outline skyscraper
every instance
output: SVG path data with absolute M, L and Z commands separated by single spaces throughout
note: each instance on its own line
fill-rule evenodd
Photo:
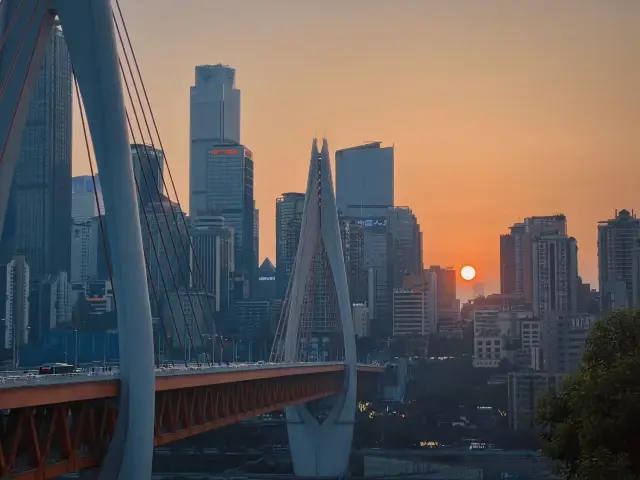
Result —
M 196 291 L 204 292 L 213 296 L 215 304 L 214 308 L 215 312 L 226 311 L 230 306 L 232 295 L 232 275 L 234 271 L 234 257 L 235 253 L 233 229 L 224 225 L 224 217 L 211 214 L 198 216 L 191 219 L 191 232 L 192 242 L 191 261 L 192 283 Z
M 535 316 L 540 318 L 550 312 L 563 312 L 569 314 L 575 314 L 577 310 L 578 276 L 577 257 L 577 243 L 575 238 L 560 234 L 552 233 L 540 234 L 533 242 L 532 247 L 533 273 L 532 277 L 533 289 L 533 312 Z
M 190 88 L 190 205 L 191 211 L 206 209 L 206 170 L 209 157 L 208 153 L 216 144 L 233 143 L 238 145 L 241 141 L 240 137 L 241 95 L 235 84 L 236 69 L 223 65 L 203 65 L 195 67 L 195 85 Z
M 100 215 L 104 215 L 104 206 L 102 194 L 98 176 L 95 177 L 95 187 L 93 177 L 89 175 L 77 176 L 72 178 L 72 188 L 71 215 L 73 221 L 86 221 L 92 218 Z
M 14 349 L 14 361 L 18 346 L 29 342 L 29 295 L 30 267 L 26 264 L 24 256 L 17 255 L 4 267 L 0 268 L 0 304 L 4 307 L 0 312 L 4 320 L 4 336 L 3 343 L 4 349 Z
M 22 143 L 13 181 L 3 235 L 3 244 L 0 248 L 5 256 L 15 253 L 23 255 L 30 268 L 30 276 L 34 279 L 43 274 L 54 274 L 60 271 L 70 271 L 71 196 L 72 75 L 72 69 L 61 29 L 57 26 L 52 29 L 49 43 L 30 105 L 27 120 L 22 136 Z
M 305 193 L 288 192 L 282 194 L 282 197 L 276 200 L 276 272 L 277 292 L 278 298 L 284 299 L 293 270 L 294 262 L 299 242 L 301 224 L 305 201 Z
M 615 218 L 598 223 L 598 250 L 599 284 L 601 299 L 601 308 L 606 311 L 616 308 L 626 308 L 634 306 L 634 290 L 638 290 L 640 285 L 634 285 L 633 270 L 634 250 L 638 248 L 638 243 L 640 239 L 640 220 L 627 210 L 623 209 L 616 213 Z
M 352 304 L 363 304 L 367 302 L 367 288 L 368 284 L 367 271 L 364 266 L 364 227 L 354 222 L 344 219 L 340 219 L 340 229 L 343 253 L 349 291 L 349 297 Z
M 374 336 L 391 336 L 393 328 L 392 296 L 395 272 L 394 268 L 393 239 L 389 229 L 389 209 L 394 206 L 394 147 L 381 147 L 381 141 L 366 144 L 336 151 L 335 157 L 336 173 L 336 199 L 338 211 L 344 216 L 353 219 L 364 227 L 364 260 L 365 268 L 373 270 L 371 278 L 375 281 L 375 305 L 369 305 L 371 318 L 371 329 Z
M 393 238 L 394 268 L 395 270 L 393 284 L 394 288 L 401 288 L 402 286 L 404 277 L 408 275 L 419 275 L 423 272 L 422 249 L 422 234 L 416 217 L 409 207 L 394 207 L 389 209 L 389 230 Z
M 369 219 L 387 217 L 387 209 L 394 206 L 394 147 L 381 147 L 381 141 L 335 151 L 336 173 L 336 199 L 339 212 L 348 217 Z
M 145 214 L 149 224 L 148 229 L 145 223 L 142 233 L 143 246 L 148 262 L 148 283 L 151 296 L 155 290 L 161 302 L 168 301 L 165 294 L 165 289 L 171 293 L 187 287 L 190 283 L 189 264 L 190 258 L 186 256 L 183 247 L 188 249 L 188 232 L 182 219 L 183 213 L 179 204 L 170 201 L 167 197 L 163 196 L 162 203 L 148 203 Z M 152 313 L 157 316 L 159 312 L 156 299 L 152 298 L 151 303 Z
M 260 260 L 259 249 L 259 224 L 260 226 L 259 217 L 259 209 L 255 208 L 256 203 L 254 199 L 254 217 L 253 232 L 254 254 L 255 261 L 254 262 L 256 269 Z
M 160 202 L 164 193 L 163 170 L 164 166 L 164 152 L 149 145 L 141 144 L 131 144 L 131 150 L 134 174 L 138 184 L 140 208 L 142 212 L 149 203 L 156 203 Z
M 500 259 L 501 293 L 521 295 L 529 302 L 533 302 L 533 266 L 532 251 L 533 241 L 543 234 L 554 233 L 561 235 L 567 235 L 566 215 L 561 214 L 546 216 L 536 216 L 525 218 L 523 223 L 517 223 L 510 227 L 510 234 L 500 236 Z
M 255 213 L 254 204 L 254 163 L 251 151 L 241 145 L 233 144 L 214 145 L 206 152 L 207 160 L 205 174 L 206 175 L 204 203 L 206 212 L 214 212 L 224 217 L 226 225 L 234 229 L 235 241 L 235 271 L 237 275 L 242 275 L 245 281 L 254 282 L 257 269 L 257 261 L 255 257 L 254 218 Z M 192 215 L 199 216 L 203 210 L 192 208 Z

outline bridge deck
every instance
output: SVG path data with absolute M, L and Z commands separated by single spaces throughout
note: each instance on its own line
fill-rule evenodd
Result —
M 110 400 L 118 395 L 119 382 L 117 374 L 81 374 L 57 378 L 51 376 L 13 376 L 6 378 L 0 389 L 0 477 L 20 478 L 24 480 L 42 480 L 100 464 L 114 430 L 118 412 L 117 401 Z M 162 370 L 156 373 L 154 445 L 158 446 L 293 405 L 328 397 L 341 391 L 345 374 L 344 364 L 338 363 L 306 364 L 251 365 L 238 367 Z M 370 373 L 383 372 L 383 367 L 362 366 L 358 374 L 373 379 Z
M 55 404 L 114 397 L 118 395 L 119 388 L 118 373 L 101 372 L 60 375 L 13 375 L 6 377 L 0 377 L 0 410 L 8 410 L 14 408 Z M 204 386 L 297 375 L 314 374 L 339 371 L 344 368 L 344 364 L 336 362 L 317 364 L 302 363 L 228 366 L 158 369 L 156 373 L 156 392 Z M 359 365 L 359 372 L 381 373 L 384 367 L 368 365 Z

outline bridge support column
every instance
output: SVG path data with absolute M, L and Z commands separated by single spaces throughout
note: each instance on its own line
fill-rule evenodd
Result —
M 354 378 L 357 373 L 356 368 L 352 373 L 348 367 L 344 391 L 338 398 L 329 416 L 321 424 L 315 419 L 304 405 L 286 408 L 287 429 L 294 472 L 296 476 L 326 478 L 337 478 L 348 475 L 356 407 L 356 382 Z
M 291 299 L 287 317 L 287 328 L 285 340 L 285 360 L 295 361 L 299 347 L 299 331 L 306 288 L 314 255 L 324 246 L 335 289 L 344 342 L 345 378 L 344 386 L 327 418 L 320 424 L 304 405 L 286 408 L 287 427 L 294 472 L 297 476 L 337 478 L 348 474 L 356 407 L 357 379 L 357 364 L 354 327 L 352 318 L 336 203 L 334 193 L 327 140 L 323 141 L 322 150 L 318 151 L 316 139 L 312 147 L 310 169 L 298 251 L 292 279 Z
M 0 4 L 0 33 L 5 41 L 0 57 L 0 81 L 3 85 L 0 100 L 0 235 L 29 105 L 55 17 L 59 19 L 80 90 L 92 139 L 103 191 L 107 239 L 111 260 L 113 287 L 117 297 L 120 362 L 120 404 L 116 430 L 99 478 L 107 480 L 140 480 L 151 478 L 153 447 L 155 398 L 152 326 L 137 200 L 128 131 L 110 0 L 2 0 Z

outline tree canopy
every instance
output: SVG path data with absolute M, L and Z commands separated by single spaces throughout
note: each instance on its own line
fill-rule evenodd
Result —
M 608 478 L 619 480 L 640 478 L 640 311 L 630 310 L 615 311 L 597 322 L 589 335 L 579 372 L 567 378 L 560 391 L 542 398 L 538 406 L 537 416 L 541 426 L 543 449 L 551 458 L 557 461 L 560 472 L 565 478 L 574 480 Z

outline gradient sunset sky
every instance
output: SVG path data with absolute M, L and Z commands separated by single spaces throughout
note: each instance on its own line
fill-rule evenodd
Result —
M 242 142 L 254 152 L 257 204 L 260 211 L 260 258 L 275 256 L 275 199 L 286 191 L 304 191 L 312 136 L 327 137 L 332 150 L 374 140 L 396 145 L 396 204 L 410 206 L 418 216 L 424 235 L 425 265 L 474 265 L 487 293 L 499 290 L 499 235 L 525 216 L 566 213 L 569 233 L 578 239 L 581 276 L 587 281 L 597 282 L 597 221 L 612 217 L 615 209 L 640 207 L 640 0 L 121 0 L 183 206 L 188 212 L 189 88 L 194 82 L 194 65 L 224 63 L 237 68 L 237 85 L 242 91 Z M 77 120 L 74 131 L 74 174 L 85 174 L 90 169 Z

